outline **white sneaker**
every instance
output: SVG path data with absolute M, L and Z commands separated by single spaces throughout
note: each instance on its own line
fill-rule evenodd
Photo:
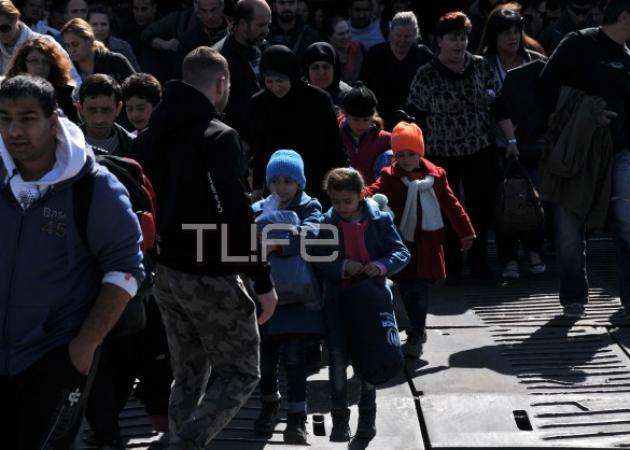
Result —
M 543 274 L 546 270 L 546 266 L 541 257 L 539 253 L 532 251 L 529 254 L 529 269 L 530 273 L 535 274 Z
M 502 277 L 505 278 L 509 278 L 516 279 L 520 277 L 518 262 L 513 260 L 509 261 L 508 261 L 504 268 L 502 272 Z

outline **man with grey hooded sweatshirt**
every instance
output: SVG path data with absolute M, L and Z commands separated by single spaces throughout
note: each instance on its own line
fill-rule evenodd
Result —
M 0 396 L 2 403 L 0 414 L 0 434 L 3 448 L 15 450 L 64 449 L 72 448 L 73 437 L 89 387 L 88 374 L 92 374 L 98 347 L 120 316 L 144 277 L 140 247 L 141 232 L 126 191 L 117 179 L 101 166 L 95 166 L 94 157 L 79 128 L 57 114 L 54 87 L 44 79 L 23 75 L 4 81 L 0 87 L 0 253 Z M 93 176 L 93 190 L 86 228 L 86 244 L 81 238 L 74 220 L 73 203 L 73 184 L 84 176 Z

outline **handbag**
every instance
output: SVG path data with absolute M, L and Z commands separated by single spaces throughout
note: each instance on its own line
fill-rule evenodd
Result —
M 510 158 L 503 173 L 497 195 L 497 201 L 495 213 L 496 226 L 504 232 L 509 233 L 516 233 L 533 231 L 541 227 L 544 222 L 544 213 L 539 194 L 522 164 L 514 158 Z

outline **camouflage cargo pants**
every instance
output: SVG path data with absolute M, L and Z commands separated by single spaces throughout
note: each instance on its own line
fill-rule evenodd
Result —
M 247 400 L 260 379 L 259 362 L 259 339 L 254 303 L 246 291 L 242 281 L 238 276 L 209 277 L 189 274 L 158 266 L 155 285 L 156 289 L 155 296 L 163 317 L 170 349 L 174 379 L 169 402 L 169 426 L 171 434 L 171 449 L 185 450 L 204 449 L 212 439 L 232 418 Z M 212 370 L 214 381 L 208 387 L 208 380 Z

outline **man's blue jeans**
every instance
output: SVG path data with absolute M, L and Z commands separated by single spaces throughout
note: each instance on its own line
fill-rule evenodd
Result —
M 574 303 L 588 303 L 588 281 L 586 269 L 586 234 L 585 225 L 576 215 L 559 205 L 555 205 L 554 217 L 556 240 L 556 248 L 560 274 L 560 301 L 562 305 Z M 615 154 L 612 172 L 612 189 L 609 210 L 608 222 L 614 238 L 617 257 L 617 269 L 621 302 L 626 310 L 630 312 L 630 156 L 630 152 L 624 150 Z

